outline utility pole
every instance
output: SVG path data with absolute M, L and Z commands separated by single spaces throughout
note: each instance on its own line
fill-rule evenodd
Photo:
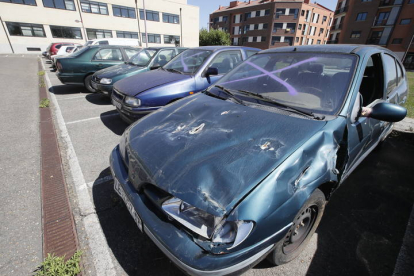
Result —
M 142 47 L 142 38 L 140 30 L 139 15 L 139 11 L 137 3 L 137 0 L 135 0 L 136 8 L 137 16 L 138 32 L 138 36 L 139 46 Z
M 181 35 L 180 42 L 180 46 L 183 47 L 183 39 L 182 24 L 182 8 L 180 8 L 180 19 Z
M 2 25 L 8 41 L 13 54 L 15 53 L 10 40 L 9 37 L 9 36 L 5 27 L 4 26 L 3 20 L 2 19 L 0 15 L 0 19 L 1 25 Z
M 146 17 L 145 1 L 146 0 L 143 0 L 143 4 L 144 16 L 144 22 L 145 30 L 146 44 L 146 48 L 148 48 L 148 34 L 147 30 Z
M 79 0 L 77 2 L 78 5 L 78 9 L 80 17 L 80 21 L 82 25 L 82 28 L 84 32 L 84 39 L 86 43 L 88 39 L 87 36 L 86 29 L 85 29 L 82 16 L 81 11 L 81 6 Z M 78 20 L 75 20 L 75 22 L 78 22 Z

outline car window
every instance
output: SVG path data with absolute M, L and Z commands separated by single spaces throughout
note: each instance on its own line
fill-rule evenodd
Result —
M 147 66 L 150 61 L 157 51 L 152 49 L 143 49 L 137 54 L 132 57 L 128 62 L 129 63 L 133 65 L 140 66 Z
M 359 91 L 362 96 L 363 100 L 363 105 L 367 106 L 377 99 L 383 98 L 383 84 L 384 82 L 382 65 L 381 58 L 381 54 L 375 54 L 370 57 L 364 70 L 362 81 L 360 86 Z
M 347 94 L 349 85 L 353 76 L 355 66 L 357 59 L 356 55 L 344 54 L 314 53 L 266 53 L 262 54 L 254 55 L 219 80 L 217 84 L 236 92 L 239 91 L 240 95 L 246 100 L 257 102 L 257 97 L 251 96 L 254 94 L 260 94 L 286 105 L 307 110 L 316 113 L 332 115 L 336 114 L 340 109 Z M 264 101 L 259 103 L 266 105 L 272 104 Z M 253 93 L 244 93 L 242 91 L 248 91 Z
M 242 61 L 241 51 L 237 50 L 238 51 L 228 51 L 222 52 L 216 55 L 210 64 L 209 67 L 213 67 L 218 69 L 218 74 L 225 74 L 231 70 Z
M 189 49 L 174 57 L 168 64 L 166 64 L 163 68 L 167 70 L 175 71 L 179 71 L 179 72 L 192 74 L 196 72 L 198 69 L 212 53 L 212 51 L 207 50 Z
M 116 61 L 120 61 L 123 59 L 122 56 L 120 49 L 102 49 L 98 51 L 94 57 L 93 60 L 101 60 Z
M 100 41 L 99 40 L 98 45 L 109 45 L 109 42 L 104 40 L 105 41 Z
M 175 51 L 172 49 L 168 50 L 164 50 L 160 51 L 160 52 L 154 61 L 154 65 L 160 66 L 164 66 L 167 63 L 174 57 Z
M 396 66 L 395 61 L 393 57 L 387 54 L 384 54 L 384 67 L 386 74 L 386 88 L 387 94 L 391 93 L 396 86 L 397 84 L 397 77 Z
M 129 60 L 132 56 L 133 56 L 137 54 L 140 50 L 138 49 L 134 49 L 126 48 L 124 49 L 126 54 Z
M 57 49 L 59 49 L 63 46 L 61 44 L 57 44 L 55 47 Z
M 247 57 L 249 57 L 257 53 L 259 51 L 247 50 L 246 49 L 246 53 Z

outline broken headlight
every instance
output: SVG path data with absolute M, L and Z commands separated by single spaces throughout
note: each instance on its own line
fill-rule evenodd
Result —
M 177 221 L 190 230 L 214 243 L 227 244 L 230 246 L 226 249 L 231 249 L 237 246 L 245 240 L 252 231 L 254 224 L 252 221 L 226 221 L 221 217 L 217 217 L 207 213 L 204 211 L 192 206 L 185 202 L 177 198 L 173 197 L 162 204 L 162 208 L 169 216 L 171 218 Z

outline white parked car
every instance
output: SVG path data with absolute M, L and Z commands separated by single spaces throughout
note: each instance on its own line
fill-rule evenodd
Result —
M 96 45 L 111 45 L 130 46 L 137 46 L 138 48 L 139 44 L 138 39 L 134 39 L 116 38 L 102 38 L 104 39 L 100 39 L 88 40 L 85 44 L 85 46 Z
M 56 64 L 56 59 L 62 57 L 67 56 L 77 51 L 84 46 L 80 45 L 68 45 L 66 46 L 62 46 L 59 50 L 56 55 L 51 56 L 51 59 L 53 68 L 55 68 Z

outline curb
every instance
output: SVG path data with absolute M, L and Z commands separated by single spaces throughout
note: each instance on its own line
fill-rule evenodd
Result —
M 42 212 L 43 240 L 43 254 L 45 258 L 49 253 L 58 256 L 64 256 L 67 261 L 77 251 L 78 245 L 78 241 L 75 229 L 74 221 L 70 204 L 62 167 L 62 162 L 51 110 L 50 106 L 45 108 L 40 108 L 40 121 L 39 125 L 41 148 L 41 190 Z M 39 75 L 39 99 L 49 98 L 45 83 L 40 81 L 42 77 Z M 38 64 L 39 72 L 44 70 L 39 59 Z

